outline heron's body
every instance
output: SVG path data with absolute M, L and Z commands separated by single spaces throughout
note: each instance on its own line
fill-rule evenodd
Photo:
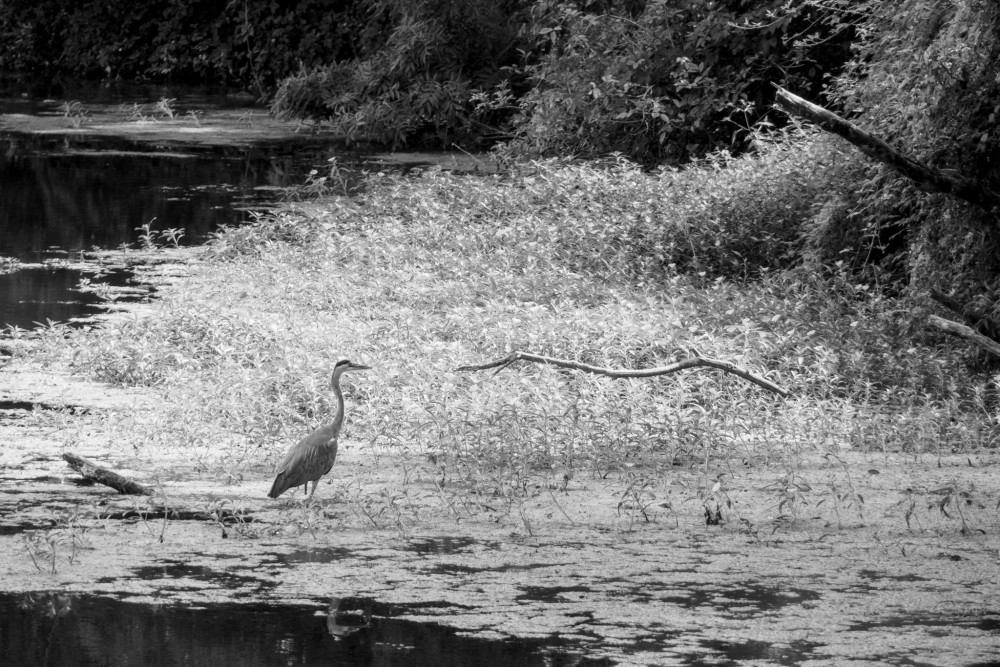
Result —
M 368 367 L 345 360 L 340 360 L 336 365 L 332 374 L 331 385 L 337 400 L 337 410 L 332 421 L 319 427 L 296 444 L 276 468 L 274 481 L 268 494 L 269 498 L 276 498 L 289 489 L 304 485 L 304 492 L 308 490 L 308 482 L 314 482 L 310 495 L 314 494 L 320 478 L 331 470 L 336 458 L 339 432 L 344 420 L 344 398 L 339 384 L 340 376 L 345 372 L 351 370 L 364 370 Z

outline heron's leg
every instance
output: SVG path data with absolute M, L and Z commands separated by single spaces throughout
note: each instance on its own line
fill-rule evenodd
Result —
M 312 492 L 310 492 L 309 497 L 312 498 L 318 485 L 318 480 L 314 480 L 313 483 Z M 307 485 L 308 487 L 308 483 L 307 481 Z

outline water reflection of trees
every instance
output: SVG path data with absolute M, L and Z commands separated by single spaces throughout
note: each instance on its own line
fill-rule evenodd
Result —
M 183 228 L 186 242 L 200 242 L 221 225 L 237 223 L 247 218 L 242 208 L 272 201 L 281 194 L 279 189 L 301 184 L 311 168 L 322 167 L 330 154 L 329 147 L 291 143 L 203 148 L 191 153 L 188 147 L 176 147 L 177 154 L 135 152 L 135 147 L 115 146 L 115 152 L 80 143 L 45 146 L 20 137 L 16 142 L 8 140 L 0 164 L 0 253 L 28 258 L 49 248 L 74 249 L 95 247 L 110 248 L 137 241 L 136 227 L 155 218 L 154 229 Z

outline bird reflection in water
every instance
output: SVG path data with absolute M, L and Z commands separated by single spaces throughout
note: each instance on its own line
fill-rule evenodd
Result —
M 372 628 L 371 618 L 372 614 L 372 606 L 370 602 L 334 597 L 329 604 L 327 616 L 327 629 L 330 635 L 339 641 L 351 639 L 357 640 L 366 637 Z

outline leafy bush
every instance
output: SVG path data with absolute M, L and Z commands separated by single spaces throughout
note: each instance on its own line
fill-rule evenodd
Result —
M 817 94 L 824 76 L 839 70 L 848 57 L 847 47 L 853 36 L 852 25 L 822 3 L 792 1 L 776 12 L 771 3 L 686 1 L 655 3 L 599 3 L 600 11 L 586 10 L 587 3 L 535 3 L 533 28 L 543 55 L 527 69 L 533 86 L 521 101 L 521 116 L 515 120 L 516 139 L 511 149 L 518 154 L 600 156 L 617 151 L 643 163 L 679 163 L 723 146 L 741 150 L 749 128 L 766 114 L 773 98 L 772 82 Z
M 361 55 L 353 59 L 302 72 L 283 81 L 274 98 L 271 109 L 276 115 L 328 119 L 334 132 L 350 141 L 370 141 L 397 147 L 410 143 L 431 141 L 438 146 L 449 146 L 454 140 L 468 141 L 484 132 L 473 116 L 472 94 L 475 88 L 492 87 L 500 81 L 502 68 L 514 60 L 522 1 L 456 0 L 370 0 L 362 4 L 368 9 L 368 28 L 385 25 L 380 34 L 369 34 Z
M 769 270 L 791 267 L 800 261 L 803 222 L 812 214 L 814 202 L 820 199 L 837 164 L 849 161 L 835 145 L 823 137 L 795 131 L 757 136 L 755 153 L 736 160 L 724 152 L 713 153 L 683 169 L 663 168 L 647 176 L 637 165 L 621 159 L 601 169 L 583 165 L 567 165 L 555 170 L 552 163 L 538 163 L 539 174 L 534 174 L 531 167 L 522 167 L 522 182 L 532 206 L 546 213 L 544 226 L 530 219 L 523 221 L 528 228 L 510 232 L 511 239 L 549 229 L 573 271 L 604 273 L 608 265 L 638 281 L 655 281 L 681 273 L 699 274 L 705 278 L 754 279 Z
M 822 3 L 798 0 L 775 12 L 746 2 L 710 3 L 703 0 L 677 0 L 667 3 L 511 1 L 506 3 L 460 2 L 453 0 L 370 0 L 364 52 L 355 59 L 301 72 L 283 82 L 271 108 L 280 115 L 326 119 L 346 138 L 402 146 L 414 140 L 445 147 L 454 141 L 516 139 L 506 150 L 510 154 L 601 156 L 617 151 L 644 163 L 679 162 L 724 145 L 741 149 L 749 127 L 764 115 L 773 97 L 772 80 L 818 92 L 824 76 L 837 71 L 846 59 L 853 25 Z

